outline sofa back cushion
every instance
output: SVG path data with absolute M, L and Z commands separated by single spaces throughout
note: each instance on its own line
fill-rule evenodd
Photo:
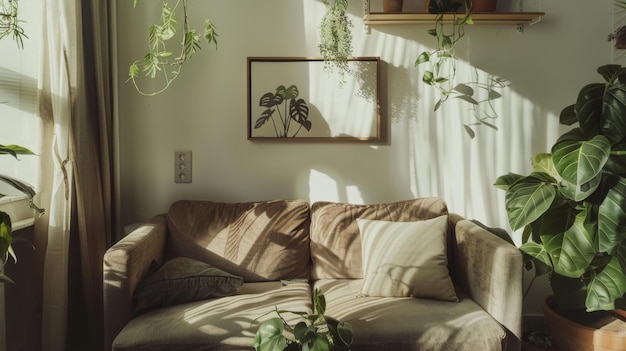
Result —
M 245 282 L 267 281 L 285 279 L 308 278 L 310 256 L 309 225 L 310 221 L 308 203 L 303 200 L 281 200 L 241 203 L 221 203 L 217 202 L 181 200 L 172 204 L 167 214 L 169 233 L 166 245 L 166 257 L 186 257 L 205 262 L 232 274 L 243 277 Z
M 430 197 L 392 203 L 363 205 L 326 202 L 317 202 L 311 205 L 311 278 L 315 280 L 335 278 L 344 279 L 363 279 L 361 248 L 361 239 L 356 219 L 360 218 L 373 220 L 396 221 L 408 222 L 434 218 L 449 213 L 445 203 L 441 198 Z

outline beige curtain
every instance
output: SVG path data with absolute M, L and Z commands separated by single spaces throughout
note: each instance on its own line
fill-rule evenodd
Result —
M 48 214 L 36 222 L 37 237 L 47 237 L 44 264 L 42 343 L 45 350 L 83 349 L 88 350 L 102 349 L 102 257 L 111 240 L 112 148 L 112 130 L 107 2 L 95 0 L 44 0 L 43 11 L 42 65 L 40 79 L 40 110 L 46 125 L 44 139 L 47 146 L 42 158 L 41 202 L 48 210 Z M 68 320 L 81 321 L 68 324 Z

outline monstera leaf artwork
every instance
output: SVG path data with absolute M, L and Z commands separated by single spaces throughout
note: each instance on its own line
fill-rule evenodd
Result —
M 302 98 L 298 99 L 299 93 L 297 86 L 292 85 L 287 88 L 282 85 L 277 87 L 275 93 L 269 92 L 260 97 L 259 105 L 265 109 L 255 123 L 254 128 L 258 129 L 268 124 L 273 128 L 277 137 L 286 138 L 295 137 L 304 129 L 309 132 L 313 124 L 308 120 L 309 108 L 306 101 Z

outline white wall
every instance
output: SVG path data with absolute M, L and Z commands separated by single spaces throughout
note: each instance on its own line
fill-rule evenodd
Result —
M 418 54 L 433 44 L 433 39 L 426 34 L 427 26 L 407 25 L 373 27 L 370 34 L 365 34 L 362 26 L 363 4 L 361 0 L 350 0 L 350 13 L 354 26 L 354 56 L 378 56 L 384 61 L 383 74 L 389 129 L 388 143 L 383 145 L 307 143 L 299 144 L 250 142 L 246 140 L 247 94 L 246 57 L 251 56 L 318 56 L 318 27 L 324 8 L 320 0 L 191 0 L 191 22 L 201 26 L 203 17 L 211 18 L 219 31 L 218 51 L 207 47 L 189 62 L 182 75 L 167 92 L 156 97 L 141 97 L 126 80 L 127 66 L 144 55 L 144 30 L 158 15 L 158 7 L 152 2 L 140 0 L 137 9 L 132 10 L 132 0 L 117 1 L 118 79 L 121 197 L 121 224 L 125 225 L 165 211 L 173 201 L 184 198 L 234 202 L 281 198 L 297 198 L 365 203 L 387 202 L 423 196 L 441 196 L 447 201 L 450 211 L 480 220 L 491 226 L 508 227 L 503 201 L 503 192 L 491 186 L 497 177 L 510 171 L 524 173 L 529 172 L 529 158 L 538 151 L 547 151 L 559 134 L 558 115 L 563 107 L 573 102 L 580 87 L 601 78 L 594 72 L 599 65 L 611 63 L 612 47 L 606 38 L 612 27 L 612 1 L 562 0 L 526 0 L 536 10 L 547 12 L 543 20 L 519 33 L 515 25 L 473 26 L 467 30 L 466 40 L 457 53 L 461 58 L 459 80 L 471 79 L 474 67 L 483 81 L 488 73 L 505 78 L 510 84 L 496 106 L 500 117 L 495 122 L 500 131 L 480 128 L 475 139 L 467 137 L 461 125 L 473 119 L 465 103 L 449 102 L 437 113 L 432 112 L 435 99 L 432 90 L 421 83 L 421 71 L 413 66 Z M 178 149 L 193 150 L 193 184 L 173 184 L 173 152 Z M 518 0 L 500 0 L 500 9 L 516 8 Z M 407 7 L 416 8 L 422 0 L 405 0 Z

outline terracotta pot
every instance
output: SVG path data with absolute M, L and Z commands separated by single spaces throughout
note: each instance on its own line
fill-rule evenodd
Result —
M 626 334 L 588 327 L 575 322 L 562 316 L 553 309 L 556 305 L 553 295 L 544 300 L 543 309 L 544 316 L 547 322 L 555 344 L 559 351 L 621 351 L 626 350 Z
M 472 7 L 471 12 L 495 12 L 496 10 L 497 0 L 472 0 Z
M 457 13 L 466 11 L 465 10 L 465 0 L 457 0 L 453 2 L 460 4 L 460 6 L 458 10 L 457 9 Z M 430 12 L 429 10 L 430 0 L 424 0 L 423 4 L 424 8 L 424 13 L 428 13 Z M 480 0 L 483 1 L 485 0 Z
M 383 11 L 386 12 L 402 12 L 403 6 L 403 0 L 383 0 Z

